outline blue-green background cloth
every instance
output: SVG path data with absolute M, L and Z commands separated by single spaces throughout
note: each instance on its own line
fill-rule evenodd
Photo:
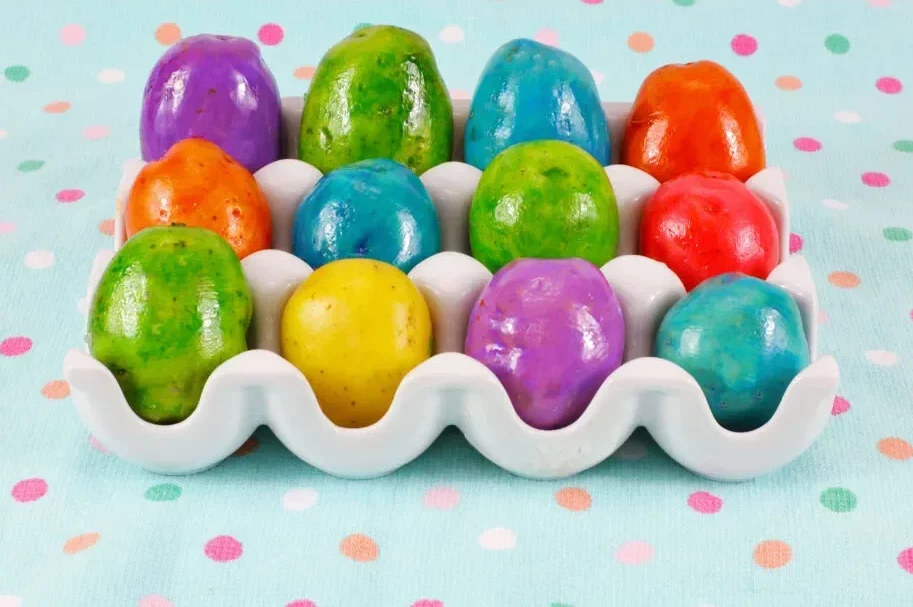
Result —
M 0 606 L 248 606 L 515 607 L 843 605 L 907 605 L 913 603 L 913 239 L 913 4 L 908 0 L 589 0 L 509 0 L 317 2 L 56 1 L 4 2 L 0 16 L 0 283 Z M 257 38 L 285 96 L 302 94 L 323 51 L 364 22 L 398 24 L 428 38 L 454 97 L 469 95 L 489 54 L 510 37 L 536 37 L 574 53 L 594 71 L 604 100 L 632 100 L 644 76 L 662 64 L 711 57 L 738 75 L 766 118 L 770 164 L 785 169 L 793 216 L 793 243 L 811 262 L 821 301 L 821 351 L 837 356 L 843 377 L 833 416 L 820 440 L 789 468 L 752 482 L 725 485 L 698 478 L 677 466 L 640 433 L 612 459 L 577 478 L 535 483 L 510 476 L 476 454 L 457 433 L 448 433 L 418 460 L 389 477 L 357 483 L 330 478 L 298 461 L 267 432 L 257 433 L 257 443 L 206 474 L 166 479 L 114 459 L 91 440 L 75 412 L 60 373 L 65 352 L 83 343 L 84 318 L 78 307 L 96 251 L 110 247 L 114 197 L 123 160 L 138 156 L 138 116 L 145 77 L 165 46 L 180 36 L 209 31 Z

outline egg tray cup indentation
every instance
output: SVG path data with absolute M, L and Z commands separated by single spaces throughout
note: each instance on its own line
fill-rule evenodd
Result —
M 267 425 L 299 459 L 334 476 L 365 479 L 390 473 L 422 454 L 448 425 L 456 426 L 482 455 L 508 472 L 531 478 L 563 478 L 593 467 L 612 455 L 637 427 L 645 427 L 663 450 L 678 463 L 697 474 L 717 480 L 745 480 L 777 470 L 803 453 L 825 429 L 840 378 L 834 357 L 816 358 L 818 300 L 808 265 L 802 256 L 788 254 L 789 221 L 788 200 L 780 171 L 769 167 L 746 182 L 772 211 L 780 233 L 780 262 L 766 280 L 787 290 L 800 308 L 812 363 L 792 380 L 772 419 L 755 431 L 738 433 L 725 430 L 714 420 L 705 396 L 694 378 L 674 363 L 650 356 L 657 328 L 666 311 L 686 294 L 681 282 L 664 264 L 636 254 L 640 212 L 659 183 L 641 170 L 618 164 L 605 167 L 618 201 L 620 220 L 618 256 L 600 268 L 620 299 L 626 327 L 625 363 L 607 378 L 579 420 L 560 430 L 537 430 L 519 419 L 501 383 L 484 365 L 461 353 L 471 306 L 493 275 L 468 254 L 467 212 L 481 171 L 458 161 L 441 164 L 421 176 L 441 218 L 443 251 L 422 262 L 408 274 L 427 300 L 432 317 L 437 353 L 405 375 L 385 416 L 372 426 L 356 429 L 337 427 L 324 415 L 305 376 L 278 354 L 281 311 L 292 292 L 313 270 L 290 252 L 292 221 L 297 206 L 322 176 L 317 169 L 294 158 L 301 98 L 283 99 L 284 145 L 289 157 L 264 166 L 255 176 L 271 207 L 275 248 L 250 255 L 241 262 L 254 297 L 254 317 L 247 340 L 253 349 L 224 362 L 207 380 L 196 410 L 184 421 L 167 427 L 148 423 L 133 413 L 111 372 L 83 350 L 70 350 L 63 366 L 82 422 L 112 453 L 149 470 L 167 474 L 187 474 L 211 468 L 236 451 L 258 426 Z M 115 250 L 124 243 L 123 203 L 143 162 L 126 161 L 116 204 Z M 613 133 L 613 149 L 619 149 L 630 104 L 608 103 L 603 105 Z M 100 251 L 93 264 L 84 309 L 114 251 Z M 455 101 L 455 158 L 459 158 L 468 104 Z

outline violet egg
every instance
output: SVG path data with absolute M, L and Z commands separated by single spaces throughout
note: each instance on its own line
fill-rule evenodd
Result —
M 471 312 L 465 345 L 466 354 L 479 361 L 493 372 L 505 388 L 519 417 L 530 426 L 540 429 L 555 429 L 567 426 L 580 417 L 605 379 L 621 365 L 625 339 L 625 326 L 619 301 L 606 279 L 596 266 L 581 258 L 555 260 L 539 259 L 519 259 L 505 265 L 482 291 Z

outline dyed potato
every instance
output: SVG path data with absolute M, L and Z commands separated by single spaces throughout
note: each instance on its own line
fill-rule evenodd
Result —
M 774 217 L 766 205 L 738 179 L 724 173 L 703 172 L 685 174 L 662 184 L 644 207 L 640 227 L 640 254 L 663 262 L 678 275 L 687 290 L 691 290 L 707 278 L 728 272 L 741 272 L 764 280 L 779 262 L 780 241 Z
M 318 269 L 298 287 L 284 308 L 281 326 L 281 354 L 302 372 L 312 387 L 323 411 L 334 424 L 345 427 L 365 427 L 379 421 L 388 409 L 402 378 L 412 369 L 432 355 L 433 341 L 430 312 L 420 292 L 404 273 L 385 263 L 364 259 L 349 259 L 330 263 Z
M 224 240 L 208 230 L 186 227 L 155 227 L 144 231 L 125 243 L 110 262 L 98 284 L 89 313 L 87 340 L 91 354 L 113 372 L 131 408 L 144 420 L 159 424 L 172 424 L 186 419 L 196 408 L 206 380 L 221 363 L 246 350 L 246 334 L 252 315 L 252 297 L 238 258 Z
M 594 79 L 588 68 L 574 56 L 562 50 L 528 39 L 516 39 L 500 47 L 488 61 L 473 96 L 465 133 L 465 160 L 483 171 L 501 151 L 517 143 L 549 139 L 567 141 L 587 151 L 602 165 L 608 165 L 610 156 L 609 129 Z
M 280 157 L 280 100 L 276 81 L 263 60 L 258 45 L 244 38 L 203 34 L 184 39 L 171 46 L 157 62 L 148 78 L 143 98 L 140 122 L 140 136 L 143 160 L 158 160 L 178 141 L 191 137 L 201 137 L 214 143 L 250 171 L 254 172 Z
M 786 290 L 761 280 L 736 273 L 728 273 L 706 281 L 672 307 L 662 321 L 656 339 L 656 356 L 672 361 L 690 373 L 701 386 L 716 420 L 722 427 L 735 431 L 749 431 L 764 425 L 774 414 L 789 384 L 809 363 L 809 351 L 798 306 Z
M 297 209 L 293 226 L 293 253 L 315 268 L 339 259 L 362 257 L 384 261 L 407 273 L 424 259 L 440 251 L 441 244 L 440 227 L 436 210 L 423 184 L 411 170 L 396 161 L 385 159 L 363 161 L 337 169 L 323 177 Z
M 317 67 L 305 100 L 300 129 L 299 158 L 325 173 L 360 160 L 376 158 L 389 158 L 401 162 L 418 174 L 451 159 L 453 132 L 453 118 L 450 97 L 429 45 L 420 35 L 405 29 L 384 25 L 366 27 L 357 30 L 331 48 L 323 57 Z
M 500 270 L 483 290 L 470 315 L 465 352 L 488 367 L 503 384 L 519 417 L 528 424 L 538 429 L 555 429 L 567 426 L 579 418 L 605 379 L 621 364 L 625 338 L 625 326 L 619 302 L 611 287 L 598 268 L 581 259 L 549 260 L 523 259 L 511 263 Z
M 694 63 L 665 65 L 652 72 L 643 82 L 634 102 L 627 128 L 621 156 L 621 162 L 641 169 L 663 182 L 684 173 L 705 170 L 727 172 L 744 181 L 767 166 L 761 128 L 750 99 L 739 80 L 719 64 L 711 61 L 699 61 Z
M 269 205 L 251 173 L 211 142 L 198 138 L 179 140 L 161 160 L 150 162 L 143 167 L 132 186 L 125 208 L 125 225 L 128 238 L 150 226 L 179 224 L 207 228 L 222 236 L 242 259 L 253 252 L 270 247 L 272 235 L 271 215 Z
M 470 246 L 473 256 L 494 273 L 512 260 L 520 258 L 543 258 L 552 259 L 578 257 L 600 266 L 614 257 L 618 238 L 618 212 L 614 191 L 602 166 L 590 155 L 578 147 L 562 141 L 537 141 L 515 145 L 502 152 L 484 171 L 472 200 L 469 217 Z

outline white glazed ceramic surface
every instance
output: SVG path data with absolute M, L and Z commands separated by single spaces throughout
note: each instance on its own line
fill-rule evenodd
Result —
M 576 474 L 608 458 L 637 427 L 644 425 L 663 450 L 682 465 L 700 475 L 721 480 L 744 480 L 776 470 L 803 453 L 826 426 L 839 379 L 837 364 L 830 355 L 817 360 L 817 296 L 806 261 L 800 256 L 788 257 L 789 215 L 785 189 L 779 169 L 764 169 L 746 183 L 773 211 L 781 238 L 781 262 L 767 280 L 789 290 L 801 310 L 813 363 L 793 380 L 772 420 L 753 432 L 733 433 L 717 425 L 697 381 L 675 364 L 649 356 L 657 328 L 667 309 L 686 294 L 680 280 L 663 264 L 635 254 L 641 208 L 659 184 L 650 175 L 629 166 L 613 165 L 605 168 L 618 198 L 621 228 L 618 256 L 601 269 L 620 299 L 627 328 L 624 364 L 605 381 L 580 419 L 562 430 L 545 431 L 532 428 L 518 418 L 502 385 L 486 367 L 461 353 L 470 308 L 492 274 L 468 254 L 467 216 L 471 199 L 481 172 L 457 160 L 432 168 L 421 177 L 441 217 L 444 251 L 417 265 L 409 275 L 427 300 L 432 315 L 438 353 L 405 376 L 386 415 L 375 425 L 359 429 L 336 428 L 323 414 L 304 375 L 278 355 L 281 311 L 292 292 L 313 270 L 290 252 L 292 218 L 300 200 L 313 188 L 322 173 L 304 162 L 286 158 L 262 168 L 255 176 L 272 209 L 275 248 L 253 254 L 241 262 L 255 299 L 255 316 L 248 336 L 251 349 L 222 364 L 207 381 L 196 411 L 186 421 L 166 427 L 144 422 L 132 412 L 111 372 L 83 350 L 70 350 L 63 366 L 78 412 L 88 429 L 112 452 L 147 469 L 168 474 L 192 473 L 213 466 L 234 452 L 259 425 L 267 425 L 298 458 L 328 473 L 357 479 L 387 474 L 419 456 L 449 424 L 457 426 L 476 449 L 495 464 L 515 474 L 535 478 L 558 478 Z M 125 162 L 115 218 L 115 249 L 124 243 L 122 203 L 143 163 L 137 160 Z M 286 154 L 294 158 L 301 99 L 283 99 Z M 619 149 L 630 104 L 607 103 L 604 107 L 613 133 L 613 150 Z M 83 309 L 87 309 L 97 282 L 115 251 L 107 250 L 96 256 Z M 462 158 L 462 134 L 469 103 L 455 101 L 455 158 Z

